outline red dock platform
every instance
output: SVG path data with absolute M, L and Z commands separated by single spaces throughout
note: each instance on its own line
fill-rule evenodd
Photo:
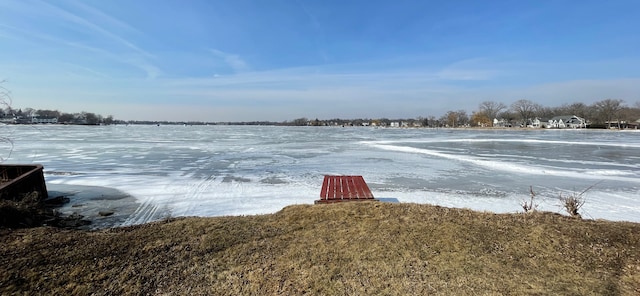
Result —
M 316 204 L 325 203 L 330 203 L 350 201 L 369 201 L 376 200 L 362 176 L 341 176 L 325 175 L 320 195 L 320 200 L 315 201 Z

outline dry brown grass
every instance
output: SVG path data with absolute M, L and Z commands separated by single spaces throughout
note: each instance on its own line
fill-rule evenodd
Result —
M 41 228 L 18 230 L 0 230 L 0 294 L 195 295 L 428 295 L 639 295 L 640 289 L 640 224 L 632 223 L 579 220 L 555 214 L 537 212 L 526 214 L 494 214 L 424 205 L 363 202 L 307 206 L 290 206 L 275 214 L 243 217 L 187 218 L 117 229 L 93 232 Z
M 32 193 L 23 195 L 18 201 L 4 199 L 0 199 L 0 227 L 9 227 L 14 228 L 33 227 L 42 225 L 42 221 L 53 215 L 51 211 L 46 209 L 42 203 L 38 193 L 33 191 Z

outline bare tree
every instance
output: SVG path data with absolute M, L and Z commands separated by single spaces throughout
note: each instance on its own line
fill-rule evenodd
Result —
M 498 115 L 501 111 L 506 109 L 507 107 L 504 103 L 492 101 L 485 101 L 479 104 L 479 111 L 485 115 L 491 122 L 492 125 L 493 123 L 493 119 L 497 118 Z
M 303 118 L 299 118 L 295 119 L 292 121 L 292 125 L 297 126 L 303 126 L 307 125 L 308 121 L 308 119 L 304 117 Z
M 639 119 L 640 119 L 640 108 L 624 107 L 623 107 L 619 110 L 618 114 L 618 118 L 627 122 L 634 122 Z
M 449 127 L 457 127 L 458 123 L 457 121 L 458 117 L 456 112 L 454 111 L 447 111 L 447 113 L 440 118 L 440 122 L 442 122 L 444 126 Z
M 535 103 L 526 99 L 522 99 L 515 102 L 510 106 L 513 112 L 517 113 L 522 121 L 523 126 L 527 126 L 527 121 L 533 118 L 538 110 L 541 109 L 541 105 Z
M 469 124 L 469 116 L 468 116 L 466 111 L 464 110 L 459 110 L 455 113 L 457 114 L 457 118 L 458 126 L 465 126 Z
M 468 124 L 469 122 L 469 117 L 466 112 L 465 110 L 460 110 L 456 111 L 449 111 L 444 115 L 440 118 L 440 121 L 446 125 L 450 127 L 455 127 L 464 126 Z
M 3 86 L 1 85 L 6 82 L 3 80 L 1 81 L 0 82 L 0 109 L 5 108 L 8 110 L 11 110 L 11 102 L 12 104 L 11 92 Z M 9 138 L 2 135 L 0 135 L 0 144 L 6 144 L 9 146 L 7 159 L 10 156 L 13 149 L 13 141 Z M 4 157 L 0 155 L 0 162 L 4 161 L 5 159 Z
M 438 127 L 438 123 L 436 117 L 432 115 L 431 115 L 427 117 L 428 121 L 428 126 L 431 127 Z
M 10 109 L 11 103 L 12 105 L 11 93 L 9 90 L 2 86 L 2 84 L 6 82 L 5 80 L 1 80 L 0 83 L 0 108 L 6 108 Z
M 28 121 L 31 122 L 36 115 L 37 114 L 35 109 L 27 107 L 27 108 L 24 109 L 23 112 L 24 115 L 27 116 Z
M 544 107 L 540 107 L 537 111 L 536 109 L 537 116 L 543 118 L 551 118 L 557 115 L 561 115 L 557 113 L 560 111 L 558 109 L 560 108 Z
M 589 117 L 589 108 L 586 104 L 579 102 L 578 103 L 574 103 L 567 106 L 568 115 L 574 115 L 580 117 L 585 118 Z
M 101 116 L 94 113 L 88 112 L 82 112 L 81 115 L 83 119 L 84 117 L 84 124 L 91 125 L 95 125 L 99 124 L 101 120 Z
M 600 120 L 605 121 L 602 123 L 608 123 L 608 128 L 611 128 L 611 122 L 616 116 L 623 106 L 622 107 L 623 100 L 615 99 L 607 99 L 594 103 L 594 107 L 598 113 Z M 618 123 L 619 125 L 619 120 Z
M 43 118 L 59 118 L 61 114 L 58 110 L 50 110 L 44 109 L 40 109 L 34 112 L 40 117 Z

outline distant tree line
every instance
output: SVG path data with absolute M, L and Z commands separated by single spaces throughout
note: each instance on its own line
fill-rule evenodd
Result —
M 557 116 L 576 116 L 587 120 L 590 128 L 623 128 L 640 124 L 640 102 L 636 102 L 633 106 L 627 105 L 623 100 L 615 99 L 605 99 L 589 105 L 580 102 L 553 107 L 546 107 L 532 101 L 523 99 L 514 102 L 510 105 L 495 101 L 484 101 L 479 104 L 476 110 L 468 114 L 466 110 L 450 110 L 439 117 L 429 116 L 413 118 L 395 119 L 382 118 L 376 119 L 310 119 L 303 117 L 283 122 L 261 121 L 229 122 L 211 122 L 189 121 L 180 122 L 166 121 L 129 121 L 115 120 L 112 115 L 106 116 L 90 112 L 67 113 L 56 110 L 26 108 L 22 109 L 12 109 L 10 92 L 3 87 L 0 80 L 0 122 L 25 124 L 38 123 L 76 124 L 91 125 L 132 124 L 158 124 L 167 125 L 171 124 L 190 125 L 268 125 L 291 126 L 365 126 L 370 125 L 379 126 L 426 127 L 493 127 L 495 121 L 500 121 L 502 126 L 519 127 L 528 126 L 533 119 L 547 120 Z
M 7 105 L 4 109 L 0 109 L 0 118 L 5 122 L 20 124 L 43 123 L 73 124 L 96 125 L 103 124 L 108 125 L 116 123 L 112 115 L 106 116 L 90 112 L 67 113 L 56 110 L 38 109 L 29 108 L 21 109 L 14 109 Z
M 485 101 L 480 103 L 476 110 L 468 114 L 466 110 L 461 109 L 448 111 L 439 117 L 432 116 L 398 119 L 335 119 L 321 120 L 317 119 L 311 120 L 304 117 L 281 123 L 281 125 L 294 126 L 360 126 L 364 125 L 391 126 L 395 123 L 401 123 L 401 126 L 414 127 L 494 127 L 494 120 L 499 121 L 509 127 L 527 126 L 533 119 L 548 120 L 558 116 L 576 116 L 587 120 L 591 128 L 598 128 L 623 127 L 632 124 L 638 125 L 640 118 L 640 101 L 633 106 L 627 106 L 623 100 L 613 99 L 602 100 L 589 105 L 580 102 L 553 107 L 546 107 L 529 100 L 523 99 L 508 105 L 501 102 L 491 101 Z
M 527 122 L 537 118 L 546 120 L 558 116 L 574 115 L 586 119 L 592 127 L 611 127 L 615 124 L 619 125 L 623 123 L 631 123 L 640 119 L 640 102 L 636 102 L 635 106 L 627 106 L 623 100 L 615 99 L 607 99 L 599 101 L 589 105 L 579 102 L 570 104 L 566 104 L 556 107 L 546 107 L 529 100 L 521 99 L 508 106 L 501 102 L 489 101 L 485 101 L 479 104 L 478 109 L 469 116 L 467 124 L 474 126 L 492 126 L 494 119 L 501 119 L 515 125 L 526 126 Z M 459 120 L 465 120 L 465 113 L 450 111 L 453 114 L 449 114 L 444 118 L 448 123 L 452 123 L 451 118 L 457 118 L 460 125 L 465 123 Z M 452 126 L 458 126 L 453 123 Z
M 495 119 L 512 126 L 525 126 L 534 119 L 547 120 L 559 116 L 576 116 L 586 119 L 592 128 L 603 128 L 623 124 L 633 123 L 640 119 L 640 101 L 633 106 L 626 105 L 623 100 L 613 99 L 607 99 L 588 105 L 580 102 L 553 107 L 547 107 L 526 99 L 521 99 L 508 106 L 502 102 L 490 101 L 481 102 L 476 110 L 469 115 L 465 110 L 449 111 L 439 118 L 430 116 L 427 120 L 430 127 L 446 126 L 451 127 L 472 126 L 492 127 Z

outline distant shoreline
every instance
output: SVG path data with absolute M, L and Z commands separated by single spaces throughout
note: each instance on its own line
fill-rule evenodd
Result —
M 29 123 L 0 123 L 0 126 L 87 126 L 91 127 L 104 126 L 252 126 L 296 127 L 320 128 L 324 127 L 331 128 L 361 128 L 380 129 L 403 130 L 414 130 L 418 129 L 433 130 L 462 130 L 493 131 L 505 130 L 506 131 L 526 131 L 553 130 L 557 131 L 562 130 L 585 131 L 640 131 L 640 129 L 596 128 L 546 128 L 512 127 L 397 127 L 367 126 L 345 125 L 325 125 L 321 126 L 301 125 L 285 125 L 281 123 L 256 124 L 240 122 L 226 123 L 215 123 L 199 122 L 195 123 L 175 122 L 159 122 L 157 123 L 151 122 L 149 123 L 128 123 L 106 124 L 67 124 L 59 123 L 55 124 Z

